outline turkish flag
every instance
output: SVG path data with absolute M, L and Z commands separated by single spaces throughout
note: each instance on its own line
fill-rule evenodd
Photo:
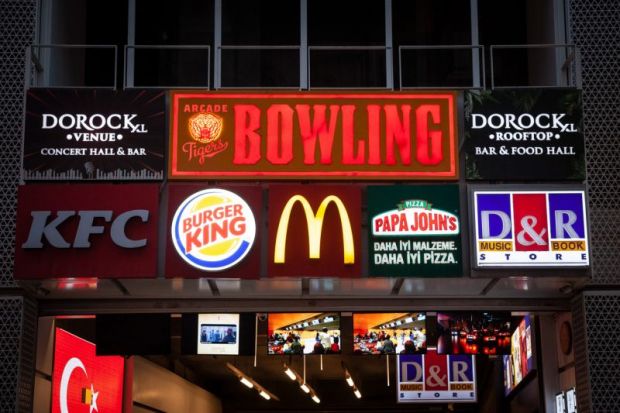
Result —
M 96 348 L 94 344 L 61 329 L 57 328 L 56 335 L 52 381 L 52 413 L 122 413 L 123 396 L 124 358 L 117 356 L 96 356 Z

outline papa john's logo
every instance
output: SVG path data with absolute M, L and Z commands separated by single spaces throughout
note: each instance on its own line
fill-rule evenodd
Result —
M 222 117 L 210 112 L 205 113 L 201 112 L 190 117 L 188 121 L 188 131 L 190 136 L 193 140 L 183 144 L 182 149 L 186 155 L 188 161 L 195 160 L 202 165 L 208 157 L 210 158 L 227 149 L 229 142 L 224 142 L 220 139 L 224 126 L 224 121 Z
M 243 199 L 233 192 L 221 189 L 214 188 L 197 192 L 184 200 L 177 210 L 173 218 L 171 232 L 174 246 L 181 258 L 194 267 L 206 271 L 219 271 L 227 269 L 237 264 L 247 255 L 253 244 L 256 232 L 256 226 L 254 216 L 250 207 Z

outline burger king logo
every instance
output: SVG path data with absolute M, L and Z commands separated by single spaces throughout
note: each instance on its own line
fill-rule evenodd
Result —
M 188 264 L 205 271 L 222 271 L 235 265 L 247 255 L 253 244 L 256 232 L 255 220 L 251 209 L 247 203 L 235 193 L 221 189 L 214 188 L 200 191 L 195 193 L 184 200 L 175 213 L 171 230 L 173 243 L 177 252 Z

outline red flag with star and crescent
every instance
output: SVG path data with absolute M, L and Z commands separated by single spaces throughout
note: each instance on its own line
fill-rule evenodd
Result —
M 96 356 L 96 348 L 94 344 L 57 327 L 56 334 L 52 383 L 52 413 L 122 413 L 123 397 L 124 359 L 118 356 Z

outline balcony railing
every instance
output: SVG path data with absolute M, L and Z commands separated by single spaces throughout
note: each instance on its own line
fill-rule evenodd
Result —
M 573 44 L 526 44 L 522 45 L 490 45 L 490 76 L 492 89 L 511 88 L 536 88 L 581 87 L 579 50 Z M 524 70 L 528 72 L 529 85 L 513 84 L 502 82 L 502 70 Z M 502 67 L 498 69 L 498 59 Z M 497 58 L 501 53 L 502 59 Z M 556 70 L 549 70 L 550 66 Z M 532 85 L 532 81 L 537 82 Z
M 212 48 L 208 45 L 126 45 L 122 57 L 122 67 L 119 71 L 119 57 L 116 45 L 90 45 L 34 44 L 27 50 L 26 87 L 85 88 L 190 88 L 210 89 L 213 81 L 216 89 L 242 88 L 247 89 L 371 89 L 392 90 L 394 73 L 398 76 L 397 88 L 401 90 L 416 89 L 485 89 L 490 82 L 490 88 L 545 88 L 581 86 L 579 50 L 572 44 L 495 45 L 489 47 L 488 68 L 484 46 L 464 45 L 399 45 L 396 62 L 392 57 L 392 48 L 383 46 L 310 46 L 306 48 L 296 45 L 267 46 L 261 45 L 231 45 L 218 47 L 214 67 L 211 58 Z M 122 85 L 117 81 L 122 76 Z
M 160 89 L 179 88 L 193 89 L 191 88 L 209 89 L 211 76 L 211 49 L 209 45 L 125 45 L 124 71 L 124 88 Z
M 113 89 L 117 87 L 117 72 L 118 62 L 116 45 L 88 45 L 66 44 L 33 44 L 26 51 L 26 87 L 74 88 L 109 88 Z M 99 66 L 110 66 L 105 70 L 91 71 L 88 67 L 88 63 Z M 96 77 L 90 78 L 93 73 L 97 73 Z
M 456 45 L 401 45 L 398 50 L 398 60 L 399 86 L 401 90 L 412 89 L 457 89 L 461 88 L 474 89 L 485 89 L 485 61 L 484 46 Z M 408 67 L 407 72 L 402 69 Z

